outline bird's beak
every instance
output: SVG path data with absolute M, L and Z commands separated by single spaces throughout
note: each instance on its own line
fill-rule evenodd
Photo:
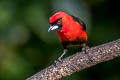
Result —
M 49 30 L 48 28 L 48 32 L 52 30 L 55 30 L 59 28 L 59 26 L 57 25 L 50 25 Z

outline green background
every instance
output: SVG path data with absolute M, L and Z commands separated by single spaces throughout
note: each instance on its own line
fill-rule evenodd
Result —
M 0 0 L 0 80 L 24 80 L 30 76 L 50 65 L 53 64 L 54 60 L 58 58 L 57 57 L 61 55 L 63 49 L 61 45 L 57 36 L 56 32 L 54 31 L 48 33 L 47 31 L 49 26 L 49 17 L 53 15 L 55 12 L 60 11 L 64 11 L 80 18 L 86 23 L 87 27 L 88 39 L 88 43 L 89 47 L 91 47 L 106 43 L 117 39 L 120 38 L 120 1 L 118 0 Z M 60 79 L 63 80 L 120 80 L 120 58 L 119 58 L 114 59 L 114 60 L 98 64 L 92 67 L 82 70 L 84 71 L 77 72 L 70 76 Z M 69 48 L 69 52 L 68 53 L 65 57 L 71 55 L 77 51 L 81 51 L 81 48 Z

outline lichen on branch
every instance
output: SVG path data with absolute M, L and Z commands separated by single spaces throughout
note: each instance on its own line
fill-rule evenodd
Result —
M 119 56 L 120 56 L 120 39 L 119 39 L 115 41 L 114 41 L 104 44 L 94 47 L 90 48 L 86 50 L 87 54 L 84 52 L 86 51 L 78 52 L 77 53 L 62 60 L 62 62 L 59 62 L 56 67 L 55 65 L 54 64 L 46 68 L 32 76 L 25 80 L 57 80 L 63 77 L 70 75 L 75 72 L 78 71 L 80 71 L 86 68 L 90 67 L 99 63 L 113 59 Z

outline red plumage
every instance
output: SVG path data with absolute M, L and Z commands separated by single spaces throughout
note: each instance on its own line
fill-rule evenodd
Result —
M 53 25 L 51 26 L 57 25 L 58 27 L 56 30 L 57 33 L 61 43 L 62 43 L 62 44 L 64 48 L 65 49 L 66 49 L 68 45 L 77 45 L 86 46 L 87 38 L 86 27 L 83 21 L 78 18 L 68 14 L 64 12 L 59 12 L 55 13 L 51 18 L 50 16 L 50 21 L 49 19 L 51 25 Z

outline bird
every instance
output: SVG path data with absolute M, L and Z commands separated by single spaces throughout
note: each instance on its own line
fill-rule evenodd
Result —
M 82 46 L 82 50 L 85 50 L 88 46 L 86 45 L 87 41 L 88 36 L 87 38 L 86 26 L 84 22 L 79 18 L 75 16 L 74 16 L 62 11 L 59 11 L 57 12 L 50 17 L 49 20 L 50 27 L 48 28 L 48 32 L 55 30 L 56 31 L 59 38 L 60 42 L 62 45 L 64 49 L 63 48 L 63 53 L 61 55 L 57 60 L 57 61 L 61 61 L 62 57 L 66 54 L 68 50 L 67 48 L 72 45 L 77 45 Z

